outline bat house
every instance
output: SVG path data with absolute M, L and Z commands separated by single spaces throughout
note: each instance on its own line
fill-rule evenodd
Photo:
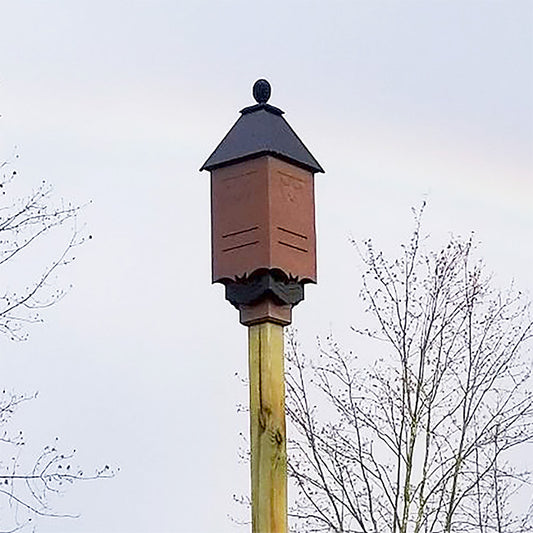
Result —
M 273 320 L 285 325 L 291 322 L 291 308 L 303 299 L 303 287 L 305 283 L 316 283 L 316 255 L 314 174 L 323 170 L 284 118 L 281 110 L 267 103 L 270 96 L 270 86 L 266 80 L 257 80 L 253 92 L 257 104 L 242 109 L 240 117 L 202 167 L 211 172 L 212 281 L 226 285 L 226 298 L 241 311 L 241 322 L 248 325 L 266 320 Z

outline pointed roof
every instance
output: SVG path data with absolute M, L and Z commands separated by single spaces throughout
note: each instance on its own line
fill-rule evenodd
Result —
M 270 84 L 265 80 L 258 80 L 254 85 L 253 94 L 258 104 L 242 109 L 240 117 L 205 163 L 200 170 L 206 170 L 210 171 L 220 167 L 265 155 L 272 155 L 315 173 L 324 171 L 320 165 L 287 122 L 282 115 L 284 111 L 266 103 L 270 95 Z

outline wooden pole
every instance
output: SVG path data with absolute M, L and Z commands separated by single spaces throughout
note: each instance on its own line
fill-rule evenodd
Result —
M 252 533 L 287 533 L 287 484 L 286 459 L 285 396 L 283 326 L 272 322 L 265 322 L 249 326 L 250 417 L 251 447 Z

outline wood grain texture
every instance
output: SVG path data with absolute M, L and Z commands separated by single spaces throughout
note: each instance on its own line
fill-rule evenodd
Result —
M 287 484 L 286 459 L 285 396 L 283 326 L 269 322 L 249 326 L 250 417 L 251 445 L 252 527 L 252 533 L 287 533 Z

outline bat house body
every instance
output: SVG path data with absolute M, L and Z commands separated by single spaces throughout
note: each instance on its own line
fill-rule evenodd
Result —
M 302 282 L 316 282 L 316 259 L 314 203 L 314 177 L 312 173 L 269 155 L 256 158 L 214 170 L 211 179 L 212 224 L 212 268 L 213 282 L 230 282 L 251 277 L 259 271 L 278 271 L 288 278 Z

